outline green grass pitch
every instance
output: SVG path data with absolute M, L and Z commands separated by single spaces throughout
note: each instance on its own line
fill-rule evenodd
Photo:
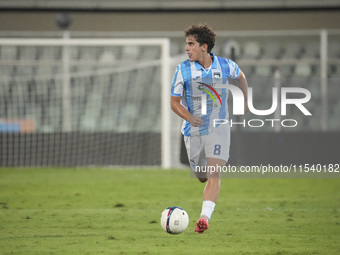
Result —
M 189 170 L 131 169 L 75 168 L 0 168 L 0 254 L 83 254 L 276 254 L 340 254 L 340 179 L 222 179 L 222 187 L 219 199 L 210 223 L 210 229 L 201 235 L 193 232 L 201 209 L 203 184 L 190 177 Z M 167 206 L 180 206 L 188 212 L 190 218 L 189 227 L 184 233 L 177 235 L 169 235 L 160 227 L 160 214 Z

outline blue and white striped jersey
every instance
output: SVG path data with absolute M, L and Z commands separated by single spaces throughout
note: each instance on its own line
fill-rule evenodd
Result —
M 239 77 L 240 70 L 237 64 L 231 60 L 216 56 L 211 53 L 213 61 L 211 67 L 205 69 L 197 62 L 192 62 L 188 59 L 179 64 L 175 73 L 171 89 L 171 96 L 182 97 L 181 104 L 194 116 L 200 116 L 204 123 L 199 127 L 191 127 L 190 123 L 186 121 L 183 122 L 182 133 L 186 136 L 206 135 L 213 131 L 216 127 L 213 126 L 214 119 L 229 119 L 227 100 L 228 92 L 227 88 L 214 88 L 216 84 L 228 84 L 228 78 L 235 79 Z M 206 109 L 205 114 L 202 114 L 202 97 L 206 97 Z

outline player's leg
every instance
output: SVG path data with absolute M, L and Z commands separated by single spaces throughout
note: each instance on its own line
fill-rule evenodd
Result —
M 226 161 L 222 159 L 212 158 L 207 158 L 207 162 L 208 168 L 215 170 L 213 171 L 208 171 L 207 174 L 208 181 L 205 187 L 203 194 L 203 200 L 206 201 L 211 201 L 215 203 L 216 203 L 218 197 L 220 192 L 221 184 L 221 171 L 218 169 L 222 169 L 226 164 Z
M 203 183 L 207 181 L 207 176 L 206 172 L 200 171 L 200 166 L 207 165 L 203 146 L 201 142 L 201 138 L 199 136 L 191 137 L 186 137 L 185 135 L 184 140 L 191 169 L 194 173 L 198 180 Z M 196 166 L 199 166 L 197 170 Z
M 221 185 L 221 172 L 217 170 L 218 171 L 209 171 L 207 174 L 208 181 L 207 182 L 205 188 L 203 192 L 203 198 L 202 209 L 201 213 L 200 218 L 197 222 L 197 225 L 194 232 L 202 233 L 210 227 L 208 223 L 214 210 L 220 191 Z M 207 162 L 208 169 L 222 169 L 223 166 L 225 166 L 226 162 L 225 160 L 213 158 L 207 158 Z M 220 168 L 216 167 L 219 166 Z
M 207 159 L 207 175 L 208 181 L 206 184 L 203 194 L 203 201 L 201 214 L 200 218 L 197 223 L 195 231 L 199 233 L 203 233 L 209 227 L 208 223 L 214 210 L 220 191 L 221 185 L 221 172 L 226 163 L 229 158 L 230 136 L 230 130 L 229 126 L 227 127 L 220 127 L 216 129 L 213 133 L 209 134 L 205 147 L 206 151 Z

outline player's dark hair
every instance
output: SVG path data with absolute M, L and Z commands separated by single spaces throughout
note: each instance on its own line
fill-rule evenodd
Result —
M 185 38 L 187 38 L 189 36 L 193 36 L 195 39 L 200 45 L 201 46 L 205 43 L 207 44 L 208 48 L 207 47 L 207 52 L 210 53 L 215 44 L 216 36 L 212 28 L 206 25 L 198 24 L 200 25 L 193 25 L 188 28 L 184 31 L 185 33 Z

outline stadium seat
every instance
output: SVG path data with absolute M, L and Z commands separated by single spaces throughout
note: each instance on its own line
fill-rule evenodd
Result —
M 19 47 L 14 46 L 4 45 L 0 47 L 0 52 L 1 60 L 13 60 L 17 59 L 18 54 L 17 49 Z
M 330 40 L 329 43 L 328 48 L 329 52 L 328 56 L 330 57 L 328 58 L 340 58 L 340 46 L 339 41 L 334 40 Z
M 320 43 L 316 41 L 309 41 L 305 46 L 304 48 L 303 55 L 304 58 L 319 58 L 320 56 Z
M 335 63 L 334 68 L 331 76 L 332 78 L 336 78 L 340 79 L 340 63 L 336 64 Z
M 102 52 L 100 56 L 99 57 L 99 62 L 102 64 L 110 64 L 114 63 L 117 59 L 118 55 L 117 49 L 115 48 L 105 48 Z
M 297 59 L 301 57 L 302 51 L 302 47 L 300 43 L 294 41 L 290 41 L 284 45 L 284 50 L 282 56 L 283 59 Z
M 243 48 L 242 60 L 243 59 L 256 59 L 260 57 L 261 51 L 260 45 L 255 41 L 248 41 L 250 42 L 246 42 Z
M 78 60 L 80 56 L 80 47 L 76 46 L 70 46 L 69 49 L 70 55 L 70 59 L 73 60 Z M 63 54 L 63 51 L 61 48 L 61 58 Z
M 248 78 L 253 77 L 254 67 L 255 66 L 249 65 L 243 65 L 241 66 L 240 67 L 240 68 L 246 76 Z
M 10 99 L 11 95 L 11 85 L 8 81 L 1 79 L 0 82 L 0 96 L 2 96 L 2 98 Z M 0 103 L 1 105 L 1 101 Z
M 9 78 L 12 75 L 13 71 L 13 67 L 10 65 L 0 65 L 0 75 L 3 79 L 5 77 Z
M 294 70 L 294 77 L 302 77 L 304 78 L 311 77 L 312 73 L 312 69 L 311 65 L 307 64 L 303 62 L 299 62 L 295 65 Z
M 262 58 L 267 59 L 277 59 L 281 56 L 282 52 L 282 50 L 279 44 L 279 42 L 274 42 L 270 41 L 266 43 L 265 42 L 263 49 Z
M 280 73 L 281 78 L 291 78 L 293 71 L 293 66 L 289 65 L 282 65 L 278 67 L 278 69 Z
M 272 67 L 267 65 L 258 65 L 253 69 L 255 69 L 254 74 L 255 77 L 273 77 Z
M 29 61 L 36 60 L 37 58 L 37 48 L 33 46 L 21 46 L 23 47 L 19 47 L 19 59 L 21 60 L 25 60 Z
M 56 67 L 52 65 L 48 65 L 47 64 L 43 65 L 37 65 L 35 70 L 36 74 L 36 75 L 40 76 L 47 75 L 52 75 L 56 73 L 55 70 L 56 72 Z
M 45 47 L 41 47 L 37 55 L 38 60 L 57 60 L 61 59 L 62 53 L 62 49 L 61 47 L 57 47 L 43 46 Z
M 232 54 L 232 48 L 234 51 L 236 60 L 240 57 L 241 53 L 241 47 L 239 43 L 237 41 L 233 40 L 226 40 L 223 45 L 222 52 L 222 56 L 224 56 L 228 58 L 230 58 Z
M 21 66 L 17 66 L 16 68 L 15 75 L 18 76 L 32 76 L 34 73 L 34 66 L 30 65 L 23 65 Z
M 316 78 L 320 78 L 321 73 L 321 69 L 320 64 L 314 64 L 313 66 L 312 64 L 312 69 L 313 77 Z
M 98 47 L 80 47 L 79 59 L 85 61 L 93 61 L 97 60 L 99 55 L 98 52 L 99 51 Z
M 127 45 L 122 47 L 122 59 L 133 60 L 137 60 L 140 54 L 140 47 L 138 46 L 131 45 Z
M 141 55 L 139 57 L 140 59 L 151 60 L 159 59 L 161 55 L 160 48 L 161 47 L 143 47 L 141 51 Z

